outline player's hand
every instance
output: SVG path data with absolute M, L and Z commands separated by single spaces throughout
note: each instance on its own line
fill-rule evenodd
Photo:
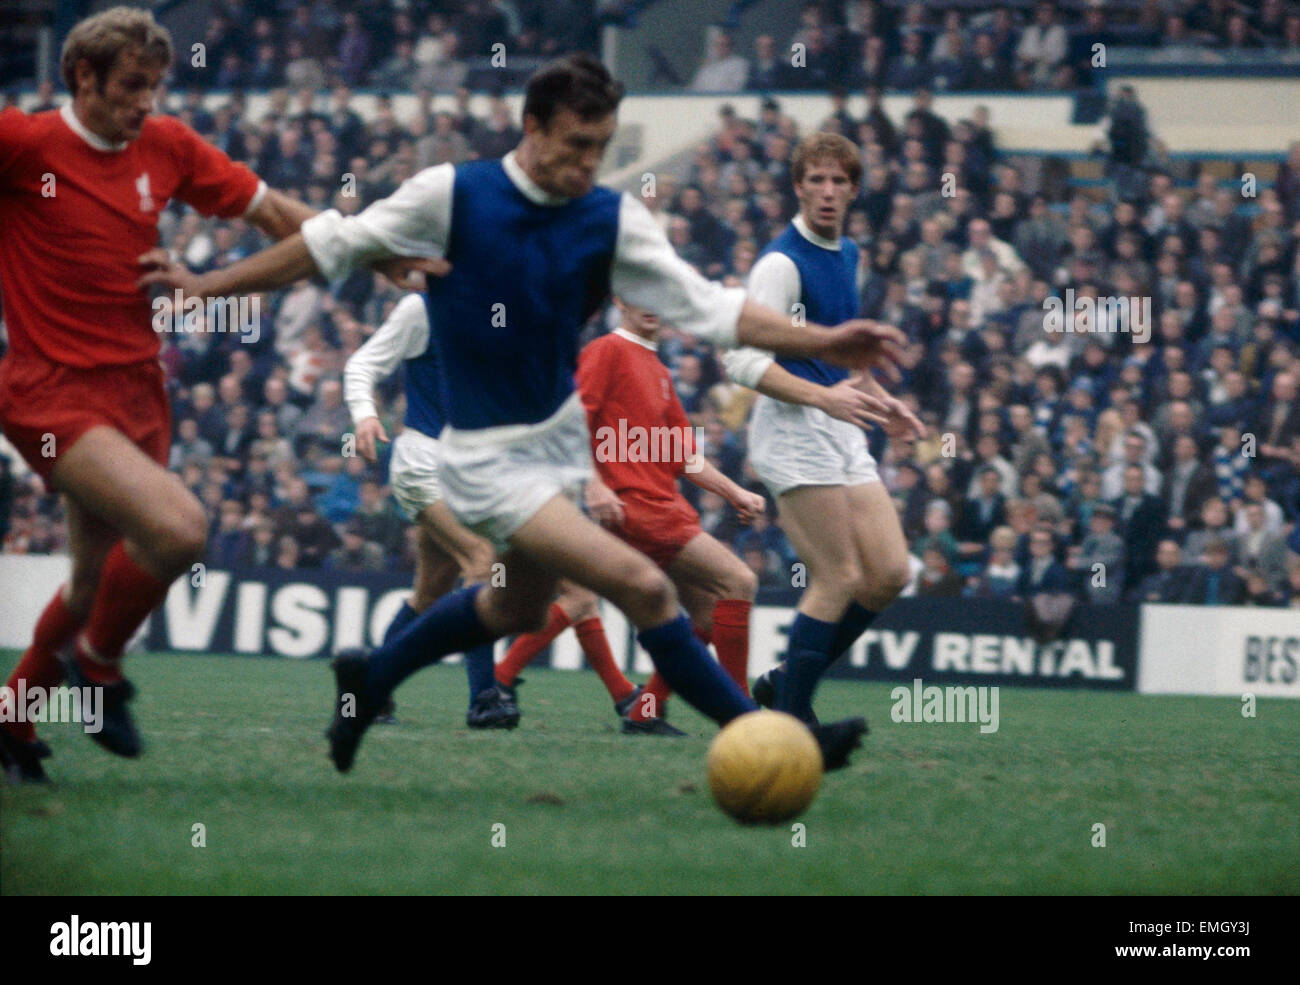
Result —
M 905 402 L 895 396 L 886 396 L 881 401 L 886 407 L 885 413 L 886 419 L 883 423 L 884 430 L 890 439 L 899 439 L 915 436 L 919 440 L 924 440 L 928 432 L 925 424 L 916 416 Z
M 389 442 L 389 438 L 381 421 L 376 417 L 370 417 L 361 421 L 355 429 L 356 447 L 364 459 L 372 463 L 377 461 L 377 441 Z
M 447 260 L 440 258 L 394 257 L 373 263 L 372 268 L 381 274 L 399 289 L 416 291 L 423 290 L 427 285 L 426 276 L 443 277 L 450 273 L 452 266 Z
M 147 270 L 136 282 L 137 287 L 144 288 L 157 285 L 172 289 L 179 289 L 184 296 L 204 297 L 203 278 L 172 258 L 168 251 L 162 248 L 155 248 L 141 255 L 136 262 Z
M 745 524 L 752 523 L 755 518 L 766 510 L 766 503 L 763 496 L 741 488 L 730 502 L 737 513 L 740 521 Z
M 897 367 L 902 360 L 907 338 L 901 331 L 892 326 L 871 320 L 859 319 L 845 322 L 829 330 L 825 346 L 820 356 L 833 364 L 857 370 L 879 369 L 893 382 L 902 377 Z
M 623 526 L 625 515 L 623 503 L 614 492 L 597 479 L 587 483 L 584 493 L 584 501 L 589 513 L 596 522 L 605 527 Z
M 863 391 L 859 386 L 863 379 L 862 375 L 854 375 L 833 386 L 823 388 L 819 408 L 833 418 L 865 427 L 873 423 L 885 426 L 888 422 L 887 405 L 877 397 Z

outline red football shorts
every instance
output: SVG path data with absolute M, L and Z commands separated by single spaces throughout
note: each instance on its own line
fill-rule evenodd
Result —
M 628 493 L 619 493 L 624 507 L 624 525 L 610 529 L 625 542 L 651 559 L 662 569 L 666 569 L 686 545 L 702 532 L 697 513 L 680 494 L 669 502 L 657 501 L 646 501 Z
M 27 355 L 20 361 L 10 356 L 0 362 L 0 429 L 51 491 L 54 487 L 51 473 L 60 456 L 68 451 L 82 435 L 95 426 L 108 426 L 118 430 L 156 462 L 167 465 L 171 436 L 171 411 L 166 395 L 164 371 L 156 360 L 125 365 L 85 369 L 51 362 L 38 355 Z

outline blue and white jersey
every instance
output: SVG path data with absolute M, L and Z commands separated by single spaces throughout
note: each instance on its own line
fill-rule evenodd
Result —
M 645 206 L 631 195 L 597 187 L 577 200 L 551 197 L 528 178 L 511 153 L 501 160 L 438 165 L 409 178 L 392 196 L 347 219 L 332 209 L 305 222 L 301 232 L 320 271 L 332 280 L 359 266 L 394 255 L 445 257 L 454 268 L 446 278 L 429 278 L 430 347 L 436 354 L 441 402 L 450 428 L 469 431 L 541 423 L 556 413 L 574 393 L 578 334 L 587 319 L 613 292 L 631 304 L 651 310 L 667 323 L 723 346 L 733 346 L 745 291 L 708 282 L 676 254 Z
M 833 326 L 856 317 L 859 309 L 856 276 L 859 254 L 858 247 L 850 239 L 829 240 L 814 233 L 799 215 L 783 232 L 769 244 L 751 270 L 747 288 L 750 299 L 786 314 L 801 313 L 808 323 Z M 818 359 L 774 356 L 770 353 L 752 348 L 741 348 L 723 354 L 728 376 L 735 382 L 753 389 L 774 361 L 793 375 L 830 387 L 848 377 L 848 371 Z
M 409 294 L 400 301 L 374 335 L 349 358 L 344 372 L 344 394 L 355 426 L 367 418 L 379 416 L 373 396 L 376 385 L 393 374 L 401 363 L 406 363 L 405 386 L 407 409 L 404 421 L 405 426 L 437 439 L 445 423 L 440 401 L 440 386 L 436 354 L 429 345 L 429 324 L 425 297 L 419 294 Z

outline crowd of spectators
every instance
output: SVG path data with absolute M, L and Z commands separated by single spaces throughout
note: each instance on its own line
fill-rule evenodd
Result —
M 921 594 L 1015 597 L 1054 592 L 1101 604 L 1123 600 L 1300 605 L 1300 155 L 1294 144 L 1274 183 L 1255 198 L 1242 197 L 1240 180 L 1219 182 L 1208 169 L 1182 188 L 1167 171 L 1138 165 L 1137 193 L 1123 200 L 1076 191 L 1056 200 L 1027 184 L 1025 168 L 999 154 L 984 112 L 950 122 L 932 112 L 930 92 L 921 89 L 903 120 L 889 119 L 872 90 L 865 119 L 855 119 L 837 97 L 822 128 L 853 136 L 864 152 L 864 178 L 846 230 L 859 247 L 862 312 L 902 327 L 910 341 L 901 388 L 931 430 L 921 442 L 872 440 L 884 480 L 896 500 L 919 573 L 914 587 Z M 798 133 L 773 99 L 752 122 L 724 108 L 719 132 L 697 153 L 684 183 L 660 184 L 663 222 L 681 254 L 709 275 L 742 283 L 757 254 L 792 214 L 787 160 Z M 664 348 L 726 466 L 738 462 L 740 480 L 754 484 L 744 464 L 743 433 L 723 429 L 743 420 L 749 397 L 724 381 L 710 352 L 681 339 Z M 793 559 L 778 531 L 764 526 L 733 541 L 769 585 L 779 585 Z M 720 504 L 710 502 L 705 521 L 732 536 Z M 1096 316 L 1076 315 L 1081 299 L 1095 303 Z M 1059 322 L 1046 316 L 1074 297 Z
M 1136 193 L 1114 201 L 1114 188 L 1051 195 L 1033 179 L 1041 171 L 1001 155 L 983 108 L 960 120 L 938 116 L 923 88 L 905 116 L 889 116 L 873 88 L 861 119 L 836 95 L 822 126 L 853 138 L 862 149 L 865 173 L 845 231 L 859 245 L 862 311 L 900 327 L 909 339 L 900 389 L 930 428 L 925 440 L 870 440 L 912 548 L 916 593 L 1021 598 L 1054 591 L 1099 604 L 1121 600 L 1300 604 L 1300 143 L 1254 199 L 1206 170 L 1187 183 L 1158 168 L 1140 167 Z M 211 519 L 210 565 L 411 571 L 414 541 L 390 499 L 384 461 L 373 467 L 351 452 L 340 378 L 343 366 L 401 297 L 381 276 L 364 270 L 338 283 L 307 281 L 255 301 L 254 322 L 238 335 L 201 331 L 164 334 L 162 354 L 175 407 L 171 466 L 206 505 Z M 328 92 L 277 90 L 266 115 L 252 124 L 238 95 L 214 109 L 183 93 L 169 97 L 167 108 L 286 192 L 322 207 L 355 213 L 428 164 L 504 154 L 520 137 L 502 99 L 475 117 L 462 89 L 453 110 L 434 113 L 428 96 L 400 116 L 388 99 L 362 117 L 342 83 Z M 660 174 L 646 203 L 682 257 L 710 277 L 742 285 L 760 252 L 795 214 L 788 164 L 800 130 L 770 98 L 752 120 L 724 106 L 716 131 L 679 174 Z M 745 425 L 754 394 L 725 380 L 716 351 L 669 327 L 660 349 L 712 462 L 739 483 L 763 491 L 747 462 Z M 5 552 L 53 553 L 67 548 L 60 504 L 0 441 L 0 534 Z M 773 508 L 746 528 L 724 500 L 685 484 L 708 530 L 743 556 L 766 587 L 789 587 L 795 558 Z M 229 263 L 263 246 L 262 236 L 242 221 L 213 221 L 173 203 L 160 220 L 161 240 L 198 271 Z M 1145 316 L 1125 327 L 1104 302 L 1092 323 L 1066 313 L 1063 332 L 1050 330 L 1044 309 L 1068 290 L 1077 298 L 1147 301 Z M 394 434 L 404 411 L 399 377 L 380 390 L 386 428 Z M 613 327 L 612 306 L 588 326 L 588 337 Z
M 1093 0 L 1065 5 L 1051 2 L 974 5 L 962 2 L 888 4 L 875 0 L 813 0 L 802 4 L 797 25 L 775 24 L 755 37 L 749 58 L 737 50 L 731 33 L 718 29 L 712 33 L 690 87 L 703 92 L 826 90 L 838 84 L 857 90 L 870 86 L 907 90 L 924 86 L 940 91 L 1065 90 L 1090 86 L 1110 47 L 1158 48 L 1162 58 L 1201 61 L 1218 53 L 1267 53 L 1271 61 L 1300 62 L 1300 9 L 1281 0 L 1246 3 L 1228 0 L 1194 3 L 1184 0 L 1146 0 L 1130 4 Z
M 222 89 L 322 88 L 332 79 L 348 85 L 407 90 L 419 86 L 447 92 L 463 84 L 472 64 L 485 60 L 544 58 L 574 50 L 596 51 L 599 5 L 591 0 L 455 0 L 451 2 L 379 0 L 364 4 L 343 4 L 324 1 L 280 3 L 275 0 L 215 0 L 202 41 L 203 58 L 178 61 L 177 83 Z

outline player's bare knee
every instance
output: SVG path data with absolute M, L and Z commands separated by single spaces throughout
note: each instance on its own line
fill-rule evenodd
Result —
M 492 569 L 496 556 L 490 545 L 483 543 L 467 550 L 461 560 L 461 570 L 467 582 L 487 582 L 493 574 Z
M 866 590 L 867 585 L 864 573 L 860 565 L 854 562 L 846 562 L 830 566 L 819 573 L 825 586 L 838 595 L 843 595 L 846 599 L 854 597 Z
M 751 602 L 755 599 L 758 588 L 758 579 L 754 572 L 747 566 L 742 564 L 727 572 L 725 580 L 724 598 L 738 599 Z
M 633 621 L 651 624 L 673 616 L 679 607 L 676 591 L 671 582 L 658 568 L 648 564 L 628 577 L 627 590 Z
M 882 608 L 900 594 L 905 589 L 911 578 L 911 573 L 906 561 L 901 560 L 896 563 L 891 563 L 878 577 L 874 586 L 877 604 Z
M 202 509 L 196 501 L 192 508 L 187 506 L 174 512 L 148 544 L 140 545 L 152 555 L 159 567 L 178 573 L 188 568 L 203 557 L 207 539 L 208 525 Z

